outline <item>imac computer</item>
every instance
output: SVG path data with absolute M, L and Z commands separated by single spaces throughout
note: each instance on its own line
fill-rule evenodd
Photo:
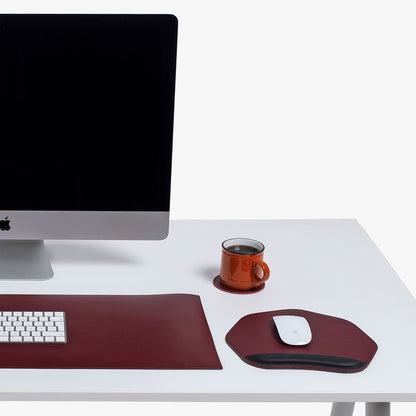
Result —
M 170 195 L 177 33 L 177 20 L 173 15 L 21 14 L 2 14 L 0 18 L 0 127 L 1 131 L 0 192 L 0 277 L 8 279 L 50 278 L 53 273 L 43 245 L 43 239 L 129 239 L 150 240 L 163 239 L 168 235 Z

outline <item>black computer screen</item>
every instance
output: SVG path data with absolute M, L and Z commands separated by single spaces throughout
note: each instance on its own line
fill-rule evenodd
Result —
M 1 140 L 0 179 L 1 187 L 0 210 L 142 211 L 169 211 L 177 31 L 176 17 L 168 15 L 0 15 L 0 134 Z

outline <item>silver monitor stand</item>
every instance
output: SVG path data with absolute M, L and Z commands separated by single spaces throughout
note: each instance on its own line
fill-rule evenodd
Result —
M 5 280 L 43 280 L 50 279 L 53 275 L 53 271 L 43 240 L 0 240 L 0 279 Z

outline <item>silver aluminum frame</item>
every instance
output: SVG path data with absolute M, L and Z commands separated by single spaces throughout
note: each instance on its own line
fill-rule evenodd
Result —
M 56 239 L 94 239 L 117 240 L 161 240 L 167 238 L 169 227 L 169 212 L 130 211 L 14 211 L 0 211 L 0 221 L 7 217 L 10 221 L 10 230 L 0 231 L 0 239 L 21 240 Z

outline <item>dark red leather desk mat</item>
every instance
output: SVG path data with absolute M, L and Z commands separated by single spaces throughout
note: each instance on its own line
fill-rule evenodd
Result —
M 265 312 L 248 315 L 239 320 L 229 332 L 226 337 L 226 341 L 242 360 L 254 366 L 267 369 L 308 369 L 348 373 L 361 371 L 367 367 L 377 351 L 377 344 L 354 324 L 346 320 L 335 317 L 297 309 L 288 309 Z M 312 340 L 307 346 L 292 346 L 285 344 L 280 338 L 272 317 L 280 315 L 293 315 L 306 317 L 312 332 Z
M 0 368 L 42 368 L 79 369 L 83 368 L 96 369 L 221 369 L 222 367 L 216 351 L 199 296 L 184 294 L 163 295 L 113 296 L 65 295 L 0 295 L 0 311 L 64 311 L 66 316 L 67 336 L 67 344 L 29 343 L 0 343 Z

